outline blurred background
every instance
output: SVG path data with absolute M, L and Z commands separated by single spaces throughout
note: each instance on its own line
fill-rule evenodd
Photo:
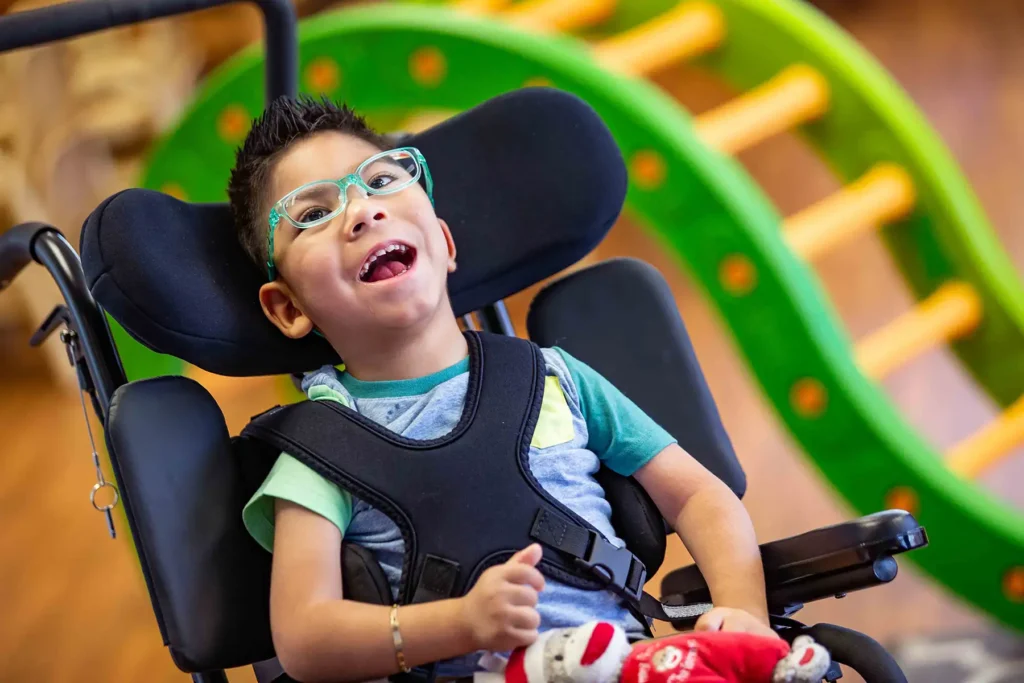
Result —
M 28 338 L 59 298 L 44 270 L 30 267 L 0 298 L 0 577 L 0 681 L 184 681 L 162 645 L 125 528 L 111 542 L 102 516 L 88 504 L 94 473 L 82 409 L 62 346 L 53 339 L 40 350 L 27 347 Z M 0 56 L 0 231 L 25 220 L 44 220 L 60 227 L 75 245 L 82 220 L 108 195 L 136 184 L 154 140 L 174 125 L 207 73 L 262 35 L 261 19 L 254 7 L 238 4 Z M 949 148 L 978 197 L 1019 276 L 1024 269 L 1024 200 L 1020 168 L 1024 143 L 1024 4 L 1009 0 L 819 0 L 814 4 L 869 51 L 909 94 Z M 805 458 L 772 411 L 707 300 L 654 239 L 624 217 L 591 259 L 628 255 L 654 263 L 668 279 L 750 484 L 745 501 L 762 542 L 854 516 Z M 804 622 L 827 621 L 864 631 L 901 653 L 913 682 L 971 680 L 952 665 L 916 669 L 920 652 L 988 652 L 993 660 L 1024 660 L 1024 644 L 977 608 L 960 601 L 904 560 L 893 584 L 809 606 L 799 616 Z M 907 421 L 937 450 L 944 450 L 987 425 L 998 412 L 948 351 L 941 347 L 921 355 L 881 381 Z M 863 336 L 912 306 L 914 300 L 877 236 L 868 232 L 814 263 L 822 284 L 852 337 Z M 783 133 L 737 156 L 783 214 L 789 215 L 836 190 L 840 184 L 800 139 Z M 190 370 L 218 398 L 234 433 L 256 412 L 279 401 L 277 380 L 224 378 Z M 727 101 L 733 94 L 700 70 L 684 65 L 662 69 L 651 79 L 695 114 Z M 1018 447 L 979 478 L 995 497 L 1024 507 L 1024 452 Z M 532 289 L 508 300 L 509 311 L 521 333 Z M 296 0 L 301 16 L 309 17 L 344 3 Z M 0 1 L 0 12 L 16 12 L 49 3 L 45 0 Z M 667 568 L 691 561 L 674 539 Z M 1024 681 L 1024 664 L 1006 677 L 986 681 Z M 249 670 L 228 672 L 232 681 L 253 681 Z

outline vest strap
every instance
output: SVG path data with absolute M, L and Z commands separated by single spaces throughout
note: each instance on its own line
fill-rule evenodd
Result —
M 691 625 L 701 616 L 712 609 L 713 605 L 709 603 L 698 603 L 679 605 L 671 605 L 663 602 L 645 592 L 634 606 L 638 610 L 646 616 L 663 621 L 671 622 L 680 626 Z
M 588 529 L 562 519 L 547 509 L 539 509 L 530 536 L 541 543 L 571 556 L 575 567 L 587 574 L 607 588 L 635 602 L 640 599 L 646 579 L 646 568 L 634 554 L 624 547 L 620 548 L 610 543 L 594 530 Z

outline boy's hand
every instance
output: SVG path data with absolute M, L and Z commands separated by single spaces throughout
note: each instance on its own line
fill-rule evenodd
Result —
M 748 612 L 741 609 L 725 607 L 715 607 L 700 617 L 694 627 L 694 631 L 722 631 L 745 632 L 777 638 L 781 637 L 765 623 Z
M 473 649 L 500 652 L 531 644 L 537 639 L 540 616 L 535 608 L 538 601 L 538 595 L 545 583 L 543 576 L 535 565 L 541 560 L 542 550 L 538 544 L 532 544 L 512 557 L 504 564 L 492 567 L 483 572 L 475 585 L 460 601 L 462 621 L 468 633 Z

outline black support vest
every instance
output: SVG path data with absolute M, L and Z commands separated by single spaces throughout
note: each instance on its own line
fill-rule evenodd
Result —
M 435 440 L 409 440 L 332 401 L 306 401 L 270 410 L 252 419 L 241 436 L 256 439 L 290 454 L 320 474 L 381 511 L 396 523 L 406 542 L 398 604 L 410 604 L 465 595 L 485 568 L 501 563 L 532 542 L 540 542 L 545 550 L 538 568 L 544 574 L 574 587 L 591 590 L 612 590 L 649 630 L 647 617 L 674 621 L 704 612 L 708 606 L 671 607 L 643 592 L 647 572 L 642 562 L 627 549 L 614 546 L 588 522 L 547 493 L 534 478 L 527 463 L 542 400 L 546 368 L 540 349 L 532 342 L 513 337 L 469 331 L 466 335 L 470 351 L 469 384 L 461 420 L 449 434 Z

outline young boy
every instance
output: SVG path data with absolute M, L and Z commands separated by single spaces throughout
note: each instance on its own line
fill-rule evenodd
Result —
M 457 263 L 456 245 L 445 221 L 436 215 L 423 183 L 426 161 L 409 151 L 388 152 L 389 145 L 348 108 L 323 101 L 281 99 L 257 120 L 239 153 L 228 190 L 242 245 L 270 279 L 258 292 L 265 315 L 290 339 L 321 333 L 345 362 L 344 372 L 328 366 L 306 376 L 302 385 L 309 399 L 337 401 L 410 440 L 434 439 L 447 434 L 459 421 L 467 390 L 468 346 L 449 302 L 446 282 Z M 530 448 L 529 467 L 541 486 L 621 547 L 610 522 L 610 508 L 593 476 L 601 464 L 639 481 L 680 536 L 706 578 L 716 607 L 699 620 L 696 629 L 746 631 L 773 635 L 767 620 L 762 566 L 751 522 L 737 497 L 603 377 L 561 349 L 543 349 L 548 376 L 539 420 Z M 404 540 L 392 520 L 283 453 L 242 514 L 248 530 L 272 555 L 271 628 L 279 660 L 289 675 L 300 680 L 370 680 L 399 672 L 388 607 L 346 600 L 339 561 L 342 538 L 369 549 L 383 567 L 393 592 L 398 593 Z M 487 569 L 464 597 L 403 606 L 399 614 L 405 667 L 440 661 L 440 676 L 470 676 L 481 652 L 504 652 L 533 642 L 541 631 L 601 619 L 618 623 L 631 634 L 641 635 L 644 629 L 610 591 L 581 591 L 543 577 L 536 567 L 543 549 L 531 544 L 504 564 Z

